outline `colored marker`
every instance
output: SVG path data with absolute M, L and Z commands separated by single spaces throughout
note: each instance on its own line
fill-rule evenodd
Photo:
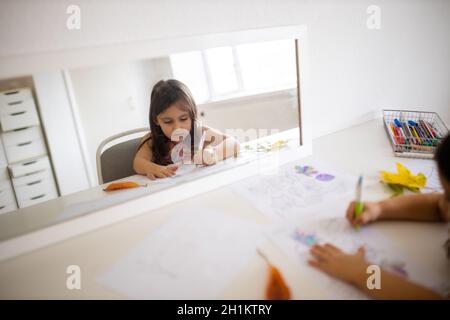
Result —
M 364 176 L 360 175 L 357 183 L 356 190 L 355 209 L 355 216 L 354 214 L 355 219 L 356 219 L 361 216 L 362 213 L 364 208 L 364 205 L 362 201 L 362 191 L 363 177 Z M 359 230 L 360 226 L 358 225 L 356 225 L 354 229 Z

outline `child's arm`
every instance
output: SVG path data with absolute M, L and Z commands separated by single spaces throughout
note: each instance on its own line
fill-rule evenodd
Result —
M 213 164 L 218 161 L 221 161 L 227 158 L 238 155 L 240 150 L 240 145 L 238 141 L 232 137 L 228 135 L 222 133 L 217 130 L 207 127 L 205 127 L 205 146 L 201 153 L 197 154 L 194 158 L 194 162 L 196 163 Z
M 157 178 L 162 178 L 169 177 L 174 175 L 177 168 L 176 166 L 163 166 L 156 164 L 148 159 L 152 159 L 152 153 L 149 145 L 146 143 L 141 146 L 136 155 L 134 159 L 133 166 L 135 172 L 142 175 L 146 175 L 149 179 L 154 180 Z
M 347 209 L 347 219 L 354 225 L 363 225 L 378 220 L 404 220 L 427 221 L 450 221 L 450 212 L 449 203 L 443 193 L 430 193 L 426 194 L 406 195 L 378 202 L 365 202 L 363 213 L 356 220 L 354 216 L 356 203 L 352 202 Z
M 368 277 L 372 275 L 367 273 L 367 269 L 370 264 L 364 259 L 364 249 L 360 248 L 356 254 L 347 254 L 329 243 L 323 246 L 316 245 L 311 248 L 311 253 L 315 259 L 308 261 L 310 265 L 334 277 L 349 283 L 355 286 L 369 296 L 376 299 L 441 299 L 444 297 L 429 289 L 413 283 L 395 274 L 385 271 L 381 269 L 380 276 L 380 288 L 369 289 L 367 283 Z

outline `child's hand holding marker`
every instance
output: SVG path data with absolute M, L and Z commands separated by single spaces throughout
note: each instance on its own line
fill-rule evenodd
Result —
M 354 226 L 356 230 L 359 230 L 360 226 L 367 224 L 372 221 L 377 220 L 381 213 L 381 205 L 377 202 L 363 202 L 362 199 L 363 177 L 361 174 L 357 183 L 356 190 L 356 194 L 355 201 L 352 201 L 349 205 L 346 212 L 346 216 L 349 222 Z
M 346 212 L 346 216 L 348 221 L 355 227 L 368 224 L 369 223 L 378 220 L 381 214 L 381 205 L 377 202 L 364 202 L 360 213 L 356 215 L 356 202 L 354 201 L 349 204 Z

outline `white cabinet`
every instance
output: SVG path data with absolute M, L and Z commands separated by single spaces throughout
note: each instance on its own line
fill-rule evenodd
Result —
M 0 123 L 3 131 L 8 131 L 16 129 L 39 125 L 39 120 L 33 98 L 28 98 L 30 99 L 20 101 L 12 102 L 0 106 Z
M 6 212 L 25 207 L 57 197 L 58 193 L 42 129 L 31 89 L 27 88 L 21 88 L 0 92 L 0 120 L 1 132 L 0 165 L 0 213 Z
M 18 178 L 12 178 L 13 183 L 19 207 L 24 207 L 39 203 L 57 197 L 57 193 L 52 174 L 50 170 L 43 170 L 45 171 L 40 171 L 33 174 L 22 176 Z
M 38 125 L 33 127 L 28 127 L 3 133 L 2 136 L 3 143 L 8 163 L 12 163 L 26 159 L 34 158 L 40 156 L 46 155 L 47 153 L 45 142 L 41 129 Z

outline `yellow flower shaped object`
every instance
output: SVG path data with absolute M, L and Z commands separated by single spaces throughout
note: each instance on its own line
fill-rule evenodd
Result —
M 421 188 L 425 187 L 427 179 L 424 174 L 420 173 L 414 175 L 404 166 L 400 163 L 397 163 L 397 173 L 392 173 L 384 171 L 381 171 L 381 181 L 391 185 L 397 185 L 405 187 L 411 190 L 411 191 L 418 192 Z

